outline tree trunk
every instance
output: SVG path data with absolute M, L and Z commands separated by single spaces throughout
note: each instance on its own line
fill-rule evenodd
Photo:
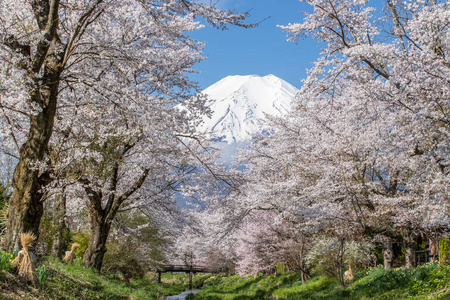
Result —
M 93 212 L 91 211 L 89 216 L 91 229 L 92 229 L 92 235 L 90 239 L 89 245 L 83 256 L 83 263 L 88 267 L 94 268 L 100 271 L 102 266 L 104 254 L 107 252 L 106 243 L 108 237 L 110 228 L 110 224 L 106 220 L 106 218 L 97 212 Z
M 343 271 L 342 273 L 342 269 L 339 265 L 336 269 L 338 277 L 339 282 L 341 286 L 344 286 L 345 285 Z
M 56 233 L 54 238 L 51 251 L 51 255 L 59 259 L 63 258 L 62 257 L 64 238 L 64 232 L 66 229 L 65 221 L 66 207 L 66 199 L 64 192 L 60 194 L 56 194 L 55 201 L 54 216 L 55 214 L 54 220 L 57 225 Z
M 383 245 L 383 261 L 384 269 L 386 270 L 392 268 L 393 254 L 392 241 L 390 238 L 386 238 L 386 239 Z
M 115 217 L 122 203 L 138 189 L 141 187 L 149 173 L 149 169 L 146 169 L 138 180 L 125 193 L 118 197 L 112 192 L 116 190 L 118 179 L 119 164 L 116 162 L 112 168 L 113 172 L 110 181 L 109 192 L 106 199 L 106 204 L 102 207 L 103 192 L 92 188 L 92 183 L 86 178 L 79 178 L 80 183 L 82 183 L 89 200 L 89 220 L 92 233 L 88 248 L 83 257 L 83 262 L 86 266 L 97 269 L 99 272 L 101 269 L 104 255 L 107 251 L 106 244 L 111 226 L 111 224 Z M 126 151 L 121 154 L 124 155 Z M 129 150 L 130 148 L 125 147 Z
M 20 240 L 20 233 L 33 232 L 37 238 L 39 234 L 38 230 L 43 211 L 43 205 L 40 200 L 39 189 L 39 185 L 37 181 L 37 171 L 31 171 L 24 159 L 21 159 L 15 170 L 14 174 L 13 187 L 14 191 L 10 200 L 9 205 L 8 216 L 6 226 L 6 231 L 3 243 L 3 248 L 16 251 L 21 249 Z
M 302 269 L 301 271 L 301 275 L 302 285 L 306 284 L 307 279 L 307 275 Z
M 415 248 L 416 244 L 415 240 L 413 236 L 408 236 L 408 237 L 404 239 L 405 259 L 405 268 L 407 269 L 414 268 L 416 265 L 416 261 Z
M 37 164 L 43 162 L 44 155 L 48 149 L 48 144 L 53 131 L 54 121 L 56 112 L 58 92 L 62 67 L 59 63 L 61 57 L 56 51 L 55 45 L 59 42 L 56 36 L 59 0 L 58 0 L 49 13 L 54 19 L 48 19 L 48 24 L 40 24 L 41 29 L 45 32 L 37 46 L 33 64 L 26 69 L 29 79 L 29 91 L 30 103 L 39 108 L 29 116 L 29 129 L 25 143 L 19 149 L 20 159 L 14 171 L 12 184 L 13 192 L 9 204 L 8 218 L 6 226 L 7 230 L 5 235 L 3 247 L 10 250 L 20 250 L 20 234 L 26 232 L 33 232 L 38 239 L 40 222 L 43 212 L 43 195 L 42 188 L 50 179 L 46 172 L 42 173 Z M 37 4 L 36 13 L 41 15 L 43 8 Z
M 52 133 L 54 118 L 56 110 L 56 101 L 57 85 L 54 85 L 50 96 L 44 99 L 43 111 L 35 116 L 30 116 L 30 128 L 27 140 L 20 149 L 20 158 L 18 163 L 14 172 L 12 185 L 13 189 L 13 193 L 9 203 L 8 217 L 6 227 L 7 229 L 3 247 L 10 250 L 20 250 L 19 238 L 21 233 L 30 232 L 34 233 L 38 239 L 40 222 L 43 212 L 43 195 L 41 190 L 45 182 L 44 176 L 40 175 L 38 170 L 36 164 L 42 161 Z
M 342 269 L 344 261 L 345 243 L 344 239 L 341 238 L 340 240 L 339 251 L 339 255 L 336 261 L 337 271 L 337 273 L 340 285 L 343 286 L 345 285 L 344 278 L 343 270 Z
M 431 260 L 433 263 L 436 259 L 437 251 L 437 241 L 436 237 L 433 237 L 431 241 L 430 240 L 431 248 Z

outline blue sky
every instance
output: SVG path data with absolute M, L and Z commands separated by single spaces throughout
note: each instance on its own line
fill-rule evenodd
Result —
M 203 89 L 229 75 L 246 75 L 253 74 L 264 75 L 273 74 L 283 79 L 297 87 L 301 87 L 301 79 L 306 78 L 306 69 L 312 68 L 311 62 L 315 61 L 319 54 L 320 48 L 317 42 L 311 39 L 301 40 L 296 44 L 286 41 L 286 34 L 275 25 L 285 25 L 300 22 L 303 16 L 300 12 L 312 9 L 308 4 L 295 0 L 212 0 L 217 2 L 216 6 L 223 9 L 234 9 L 239 12 L 249 11 L 250 15 L 247 21 L 249 23 L 256 23 L 261 22 L 258 27 L 249 29 L 233 27 L 226 31 L 219 30 L 208 27 L 192 34 L 192 37 L 205 43 L 204 55 L 208 56 L 206 60 L 196 65 L 195 70 L 202 72 L 197 75 L 192 75 L 192 79 L 199 82 L 199 86 Z

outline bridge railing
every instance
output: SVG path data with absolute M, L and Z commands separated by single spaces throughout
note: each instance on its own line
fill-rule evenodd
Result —
M 193 266 L 183 265 L 165 265 L 162 269 L 161 271 L 164 272 L 207 272 L 207 268 L 205 266 L 191 265 Z
M 158 283 L 161 283 L 161 274 L 165 272 L 180 272 L 189 273 L 189 289 L 192 289 L 192 278 L 195 273 L 206 273 L 208 269 L 204 266 L 199 266 L 189 265 L 191 266 L 183 265 L 165 265 L 162 269 L 158 271 Z

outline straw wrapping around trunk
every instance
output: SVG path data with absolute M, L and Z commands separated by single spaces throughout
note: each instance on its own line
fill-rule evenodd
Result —
M 347 271 L 344 279 L 348 282 L 349 282 L 353 281 L 354 277 L 353 273 L 352 272 L 351 265 L 349 265 L 349 270 Z
M 73 245 L 72 243 L 71 249 L 65 256 L 63 260 L 68 263 L 72 264 L 76 256 L 74 252 L 80 245 L 78 243 L 74 243 Z
M 20 251 L 18 255 L 11 263 L 13 267 L 17 267 L 18 274 L 26 280 L 32 282 L 32 284 L 37 285 L 39 281 L 36 271 L 32 252 L 28 250 L 33 243 L 36 239 L 35 235 L 30 232 L 21 234 L 20 238 L 22 246 L 22 251 Z

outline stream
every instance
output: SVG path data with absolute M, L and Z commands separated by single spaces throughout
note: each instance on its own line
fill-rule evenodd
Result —
M 169 300 L 182 300 L 186 299 L 187 295 L 191 294 L 195 294 L 201 292 L 201 290 L 187 290 L 182 293 L 178 295 L 169 296 L 164 299 Z

